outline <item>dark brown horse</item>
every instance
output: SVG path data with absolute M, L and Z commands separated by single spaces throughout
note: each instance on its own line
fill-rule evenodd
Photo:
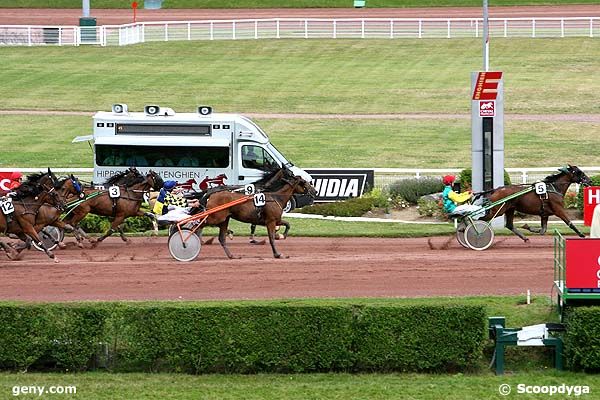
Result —
M 14 211 L 10 216 L 0 213 L 0 232 L 15 235 L 25 243 L 29 243 L 29 240 L 34 240 L 37 245 L 44 250 L 48 257 L 56 260 L 54 254 L 46 248 L 40 239 L 35 228 L 35 223 L 37 215 L 41 206 L 47 203 L 59 210 L 64 209 L 64 203 L 55 188 L 56 182 L 54 175 L 49 172 L 46 176 L 42 177 L 37 183 L 25 182 L 19 187 L 11 197 Z M 10 258 L 15 258 L 14 248 L 12 251 L 8 249 L 6 244 L 0 244 Z M 18 247 L 19 252 L 28 246 L 27 245 Z
M 569 165 L 559 169 L 558 173 L 547 177 L 543 180 L 547 188 L 547 195 L 539 195 L 532 191 L 505 202 L 489 210 L 483 220 L 487 221 L 502 215 L 506 216 L 506 227 L 523 240 L 528 241 L 527 237 L 514 227 L 513 221 L 515 212 L 533 215 L 539 215 L 541 219 L 541 229 L 536 229 L 524 224 L 523 228 L 535 233 L 544 234 L 547 229 L 547 224 L 549 216 L 555 215 L 561 219 L 574 231 L 581 237 L 585 237 L 569 219 L 564 209 L 564 196 L 571 184 L 575 183 L 587 186 L 591 184 L 590 178 L 576 166 Z M 509 185 L 495 189 L 485 197 L 492 203 L 507 197 L 531 186 L 532 185 Z
M 281 177 L 263 188 L 265 204 L 258 207 L 252 199 L 245 202 L 211 214 L 207 218 L 203 225 L 219 226 L 219 241 L 228 257 L 234 258 L 226 244 L 226 238 L 228 231 L 228 225 L 230 218 L 243 222 L 258 225 L 266 226 L 274 258 L 281 258 L 281 254 L 277 250 L 275 246 L 275 230 L 278 225 L 285 225 L 289 228 L 289 224 L 281 219 L 283 208 L 294 193 L 308 194 L 316 197 L 316 191 L 310 183 L 295 175 L 283 166 Z M 244 197 L 243 193 L 227 191 L 220 191 L 210 195 L 207 204 L 207 210 L 214 208 Z
M 160 190 L 164 183 L 161 177 L 155 172 L 151 170 L 144 176 L 135 170 L 129 170 L 111 177 L 107 182 L 109 189 L 92 196 L 98 190 L 85 190 L 88 199 L 77 206 L 67 217 L 64 222 L 76 228 L 83 238 L 88 236 L 78 226 L 79 222 L 89 213 L 112 218 L 111 227 L 106 233 L 97 239 L 96 243 L 100 242 L 118 230 L 123 241 L 128 241 L 124 233 L 122 224 L 126 218 L 134 216 L 148 216 L 154 218 L 153 214 L 140 211 L 140 207 L 144 199 L 144 194 L 148 193 L 150 189 Z M 115 188 L 118 188 L 118 196 Z

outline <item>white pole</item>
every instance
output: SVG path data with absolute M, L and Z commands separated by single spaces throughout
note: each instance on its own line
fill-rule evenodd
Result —
M 489 36 L 488 13 L 488 0 L 483 0 L 483 63 L 484 71 L 489 71 Z
M 90 15 L 90 0 L 82 0 L 83 17 L 89 17 Z

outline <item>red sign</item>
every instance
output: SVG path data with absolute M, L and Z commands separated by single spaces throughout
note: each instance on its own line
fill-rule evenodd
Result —
M 479 72 L 477 80 L 475 85 L 472 100 L 496 100 L 497 96 L 499 82 L 502 80 L 502 72 Z
M 482 117 L 494 117 L 495 115 L 495 101 L 491 100 L 487 100 L 489 101 L 480 101 L 479 104 L 479 116 Z
M 12 172 L 0 172 L 0 191 L 5 191 L 9 190 L 9 185 L 11 181 L 11 178 Z
M 134 1 L 131 5 L 133 9 L 136 9 L 138 7 L 138 3 Z
M 592 218 L 594 209 L 596 205 L 600 204 L 600 186 L 591 186 L 584 188 L 584 223 L 587 226 L 591 226 Z
M 596 289 L 600 288 L 600 239 L 586 238 L 573 238 L 565 240 L 566 268 L 566 287 L 569 289 Z

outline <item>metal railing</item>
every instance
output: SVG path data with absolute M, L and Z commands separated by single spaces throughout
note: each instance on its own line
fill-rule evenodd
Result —
M 23 46 L 46 45 L 71 45 L 92 44 L 104 46 L 115 45 L 126 45 L 162 41 L 278 39 L 388 39 L 417 38 L 421 39 L 434 38 L 477 38 L 482 36 L 482 20 L 478 18 L 370 18 L 356 19 L 274 18 L 272 19 L 252 19 L 185 21 L 146 22 L 122 25 L 106 25 L 97 27 L 0 25 L 0 45 L 19 45 Z M 490 37 L 534 38 L 600 37 L 600 17 L 532 18 L 489 18 L 489 33 Z

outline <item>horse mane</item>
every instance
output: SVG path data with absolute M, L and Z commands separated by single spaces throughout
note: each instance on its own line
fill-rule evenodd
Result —
M 45 190 L 38 184 L 34 182 L 30 182 L 26 181 L 26 182 L 22 183 L 19 187 L 15 189 L 15 194 L 13 198 L 22 200 L 29 197 L 33 197 L 37 196 Z
M 548 176 L 543 179 L 543 182 L 548 183 L 552 183 L 556 181 L 559 178 L 567 174 L 568 173 L 566 169 L 561 168 L 559 171 L 553 174 Z
M 110 185 L 114 185 L 119 184 L 127 186 L 130 186 L 144 181 L 144 177 L 136 170 L 127 170 L 119 172 L 107 179 L 106 183 Z
M 287 183 L 285 179 L 289 179 L 294 177 L 294 174 L 289 169 L 284 166 L 280 170 L 284 171 L 283 172 L 283 176 L 281 178 L 264 185 L 263 190 L 266 191 L 275 192 L 283 188 Z M 280 172 L 277 169 L 275 173 Z M 275 175 L 274 173 L 273 176 Z

